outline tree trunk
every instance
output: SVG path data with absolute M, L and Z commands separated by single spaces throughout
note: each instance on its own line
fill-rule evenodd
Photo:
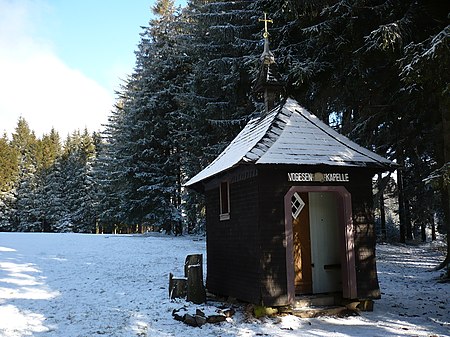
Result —
M 397 171 L 397 178 L 398 190 L 399 196 L 398 194 L 399 214 L 399 223 L 400 221 L 399 228 L 400 232 L 399 241 L 400 243 L 404 243 L 406 242 L 405 237 L 406 239 L 406 225 L 405 227 L 406 222 L 404 197 L 402 168 L 398 168 Z
M 444 155 L 444 159 L 445 163 L 450 163 L 450 117 L 448 113 L 448 103 L 450 103 L 448 96 L 447 95 L 447 99 L 442 101 L 440 106 L 441 110 L 442 121 L 443 127 L 443 139 Z M 445 217 L 444 218 L 446 227 L 447 237 L 447 255 L 445 260 L 447 267 L 450 263 L 450 182 L 444 180 L 444 188 L 447 192 L 444 204 L 443 203 Z
M 176 154 L 177 158 L 176 160 L 177 164 L 176 171 L 177 169 L 176 178 L 176 189 L 175 202 L 175 206 L 178 212 L 180 212 L 179 217 L 175 223 L 175 228 L 174 232 L 176 236 L 178 235 L 182 235 L 183 233 L 183 224 L 181 218 L 181 205 L 182 199 L 181 195 L 182 195 L 181 169 L 180 156 L 179 149 L 176 145 L 174 151 Z
M 382 175 L 380 174 L 378 175 L 379 195 L 380 215 L 381 235 L 382 241 L 386 241 L 387 237 L 386 226 L 385 209 L 384 200 L 384 193 L 382 183 Z
M 436 227 L 434 219 L 434 215 L 431 215 L 431 240 L 434 241 L 436 240 Z
M 449 268 L 450 264 L 450 182 L 443 178 L 442 199 L 442 204 L 444 216 L 444 228 L 446 229 L 447 243 L 447 254 L 445 260 L 436 268 L 441 269 L 445 267 Z M 448 104 L 450 100 L 447 97 L 447 100 L 443 99 L 440 106 L 442 122 L 443 143 L 444 165 L 447 163 L 450 163 L 450 117 L 448 114 Z M 445 172 L 442 173 L 445 175 Z
M 446 267 L 449 268 L 450 262 L 450 208 L 450 204 L 449 206 L 450 198 L 450 186 L 446 185 L 443 189 L 442 196 L 442 200 L 444 211 L 444 228 L 446 229 L 447 245 L 447 252 L 445 260 L 441 263 L 435 268 L 437 270 L 442 269 Z
M 408 240 L 412 240 L 414 239 L 412 225 L 411 219 L 410 204 L 408 199 L 404 198 L 404 209 L 405 219 L 406 235 L 406 239 Z
M 426 224 L 427 223 L 423 222 L 421 224 L 421 238 L 422 242 L 426 242 Z
M 442 264 L 442 268 L 446 267 L 449 268 L 450 262 L 450 185 L 448 184 L 443 188 L 445 188 L 447 193 L 445 198 L 444 199 L 444 222 L 445 220 L 444 226 L 446 227 L 447 247 L 447 254 L 445 259 Z

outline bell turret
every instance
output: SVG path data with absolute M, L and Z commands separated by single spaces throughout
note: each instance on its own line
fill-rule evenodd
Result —
M 267 18 L 267 14 L 264 12 L 264 19 L 258 19 L 265 23 L 265 30 L 263 35 L 264 39 L 264 49 L 260 58 L 261 64 L 258 75 L 253 90 L 254 93 L 263 94 L 264 98 L 265 109 L 264 113 L 266 114 L 280 102 L 280 96 L 284 89 L 284 84 L 278 71 L 278 67 L 273 54 L 270 50 L 269 43 L 268 22 L 272 23 L 273 21 Z

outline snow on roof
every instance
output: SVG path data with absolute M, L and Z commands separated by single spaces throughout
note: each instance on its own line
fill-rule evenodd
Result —
M 287 99 L 285 104 L 272 110 L 267 116 L 252 119 L 221 154 L 207 167 L 187 182 L 184 186 L 190 186 L 234 167 L 241 163 L 270 164 L 317 165 L 360 167 L 372 167 L 386 169 L 392 166 L 392 162 L 360 146 L 331 128 L 301 106 L 294 99 Z

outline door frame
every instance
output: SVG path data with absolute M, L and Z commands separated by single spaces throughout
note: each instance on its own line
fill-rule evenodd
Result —
M 287 288 L 288 302 L 293 303 L 295 296 L 295 280 L 294 257 L 292 214 L 292 207 L 291 203 L 292 197 L 295 192 L 301 193 L 314 192 L 331 192 L 336 193 L 338 201 L 339 224 L 344 224 L 339 227 L 340 239 L 340 246 L 346 248 L 341 251 L 340 257 L 342 269 L 342 289 L 344 298 L 352 299 L 357 298 L 357 292 L 354 245 L 354 235 L 352 215 L 352 210 L 351 195 L 344 186 L 292 186 L 286 194 L 284 198 L 285 214 L 285 237 Z

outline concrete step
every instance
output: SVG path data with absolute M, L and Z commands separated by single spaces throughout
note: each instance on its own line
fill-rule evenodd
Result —
M 357 310 L 353 310 L 348 308 L 344 306 L 327 306 L 325 307 L 321 307 L 294 309 L 289 313 L 295 316 L 302 318 L 312 318 L 324 316 L 343 317 L 354 316 L 359 315 Z
M 341 303 L 340 297 L 334 294 L 320 294 L 318 295 L 305 295 L 296 297 L 292 306 L 293 309 L 297 309 L 315 307 L 334 306 Z
M 342 294 L 338 293 L 332 293 L 328 294 L 301 295 L 296 297 L 293 304 L 280 310 L 280 312 L 288 313 L 303 318 L 311 318 L 323 316 L 333 316 L 344 317 L 358 315 L 360 311 L 373 311 L 373 300 L 347 300 L 342 298 Z

